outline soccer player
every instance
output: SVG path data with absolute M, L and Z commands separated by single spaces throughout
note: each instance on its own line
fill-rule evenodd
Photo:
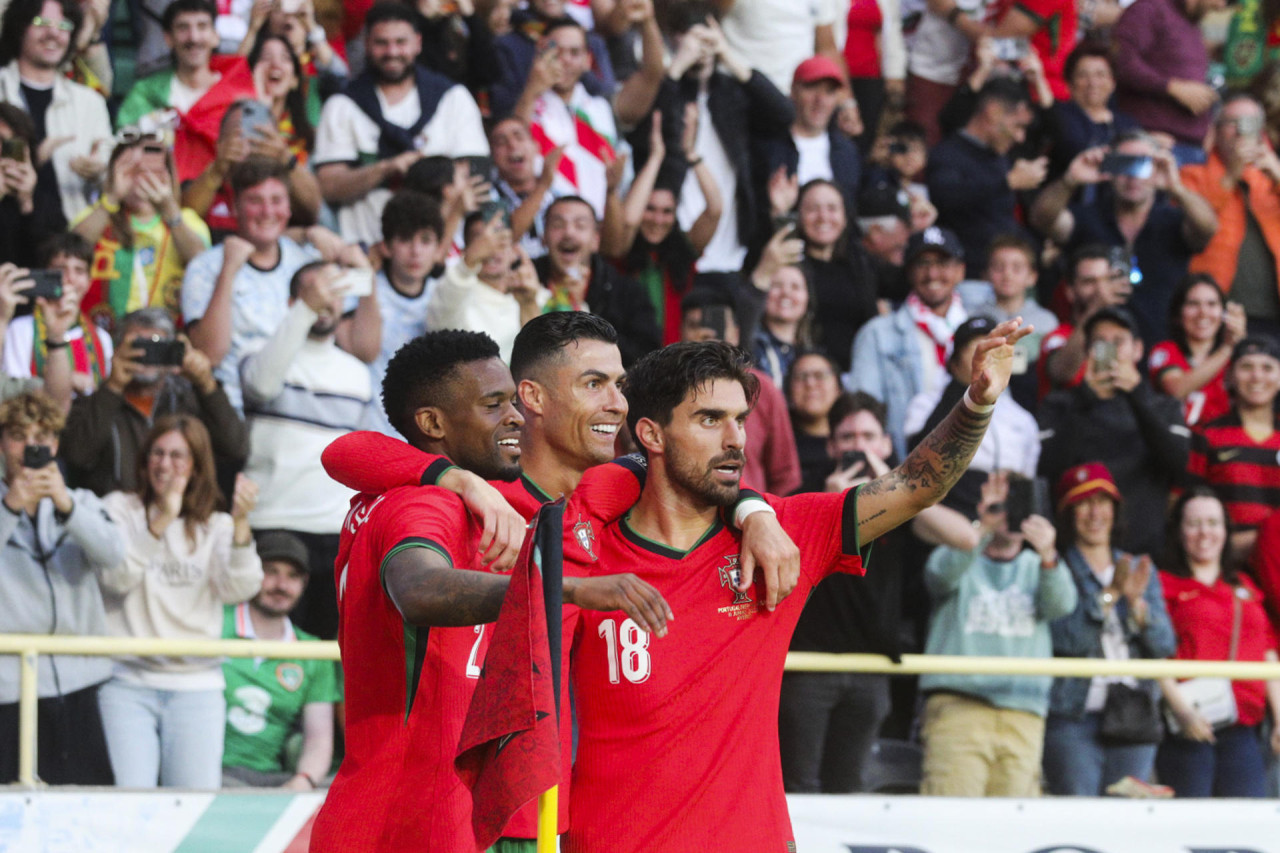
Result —
M 452 768 L 461 728 L 487 648 L 486 623 L 496 618 L 509 578 L 481 570 L 479 547 L 483 531 L 456 494 L 437 487 L 409 487 L 355 498 L 344 526 L 338 561 L 339 639 L 346 678 L 346 756 L 312 831 L 312 853 L 355 850 L 475 852 L 470 796 Z M 390 421 L 415 448 L 445 456 L 480 477 L 509 480 L 519 475 L 521 416 L 514 406 L 515 386 L 494 342 L 483 334 L 448 331 L 425 334 L 405 345 L 388 364 L 382 398 Z M 652 586 L 626 574 L 603 578 L 565 578 L 565 601 L 585 607 L 623 610 L 647 629 L 663 634 L 669 611 Z
M 563 848 L 570 853 L 674 853 L 691 850 L 794 850 L 778 754 L 778 696 L 787 647 L 809 590 L 834 571 L 862 573 L 862 546 L 940 500 L 966 467 L 983 436 L 996 399 L 1008 384 L 1015 342 L 1031 331 L 1016 320 L 1000 325 L 977 346 L 969 390 L 948 417 L 896 468 L 855 490 L 769 499 L 801 551 L 802 571 L 797 591 L 770 614 L 752 594 L 734 585 L 740 553 L 739 536 L 720 522 L 720 508 L 736 498 L 744 457 L 744 423 L 758 389 L 748 354 L 720 342 L 678 343 L 645 356 L 630 371 L 625 382 L 631 431 L 649 459 L 649 472 L 640 499 L 623 518 L 592 532 L 598 560 L 589 567 L 596 575 L 626 569 L 657 586 L 679 618 L 659 640 L 622 613 L 582 613 L 575 642 L 573 677 L 579 733 L 569 831 Z
M 626 418 L 627 402 L 620 389 L 623 371 L 616 333 L 606 320 L 585 312 L 557 312 L 533 318 L 520 332 L 513 347 L 512 364 L 525 421 L 521 432 L 520 477 L 512 481 L 492 483 L 519 514 L 530 519 L 544 502 L 560 495 L 574 495 L 566 510 L 566 538 L 580 548 L 573 530 L 589 518 L 611 521 L 638 498 L 644 469 L 631 457 L 614 461 L 616 433 Z M 353 433 L 334 442 L 323 456 L 329 475 L 357 491 L 376 494 L 399 486 L 433 482 L 443 486 L 444 460 L 375 433 Z M 741 507 L 738 516 L 744 530 L 743 561 L 752 560 L 766 576 L 766 597 L 784 598 L 799 574 L 799 553 L 771 514 L 759 512 L 743 517 Z M 530 839 L 536 837 L 535 811 L 531 804 L 508 825 L 503 838 Z M 576 619 L 576 609 L 566 607 L 564 651 L 566 658 Z M 563 717 L 564 767 L 569 768 L 568 714 Z M 562 787 L 560 800 L 567 819 L 568 785 Z M 567 678 L 562 685 L 562 707 L 567 708 Z

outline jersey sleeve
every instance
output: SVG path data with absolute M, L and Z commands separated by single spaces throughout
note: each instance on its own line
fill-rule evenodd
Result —
M 340 437 L 323 450 L 321 461 L 330 477 L 341 484 L 358 492 L 373 494 L 381 494 L 402 486 L 435 485 L 441 475 L 453 465 L 446 457 L 426 453 L 402 441 L 374 431 L 356 431 Z
M 378 524 L 373 527 L 375 537 L 374 551 L 379 557 L 379 574 L 384 570 L 387 562 L 391 557 L 409 548 L 429 548 L 444 557 L 452 568 L 472 568 L 467 542 L 471 526 L 469 517 L 460 499 L 452 493 L 437 487 L 403 489 L 389 494 L 378 507 Z
M 647 461 L 639 454 L 630 454 L 601 465 L 594 466 L 585 472 L 570 499 L 570 505 L 573 510 L 580 510 L 604 524 L 614 521 L 627 512 L 639 499 L 647 472 Z M 566 516 L 573 515 L 567 511 Z
M 838 493 L 809 493 L 771 500 L 778 513 L 779 522 L 801 551 L 801 570 L 814 585 L 831 574 L 837 572 L 860 575 L 866 573 L 857 528 L 857 488 Z
M 1176 344 L 1171 341 L 1165 341 L 1155 346 L 1152 350 L 1148 361 L 1150 381 L 1159 390 L 1163 390 L 1160 385 L 1160 378 L 1170 369 L 1186 370 L 1185 362 L 1177 348 Z

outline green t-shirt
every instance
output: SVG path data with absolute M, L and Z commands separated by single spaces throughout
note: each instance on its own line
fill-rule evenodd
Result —
M 246 767 L 263 773 L 284 771 L 283 753 L 286 740 L 297 727 L 305 704 L 320 702 L 329 703 L 342 701 L 337 662 L 320 660 L 273 660 L 235 657 L 223 663 L 227 709 L 223 766 Z M 235 639 L 245 637 L 243 626 L 248 620 L 248 603 L 225 607 L 223 639 Z M 298 641 L 317 641 L 316 637 L 294 628 Z

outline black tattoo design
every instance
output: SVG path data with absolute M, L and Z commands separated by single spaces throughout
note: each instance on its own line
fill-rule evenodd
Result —
M 965 471 L 983 438 L 991 418 L 991 412 L 975 413 L 962 400 L 952 410 L 942 423 L 926 436 L 898 469 L 865 485 L 861 493 L 869 496 L 904 489 L 910 492 L 925 491 L 936 500 L 945 495 Z

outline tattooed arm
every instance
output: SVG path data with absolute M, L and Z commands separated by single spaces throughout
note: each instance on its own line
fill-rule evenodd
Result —
M 976 411 L 963 399 L 938 426 L 922 440 L 901 465 L 863 486 L 857 496 L 858 542 L 867 543 L 910 519 L 945 496 L 967 468 L 983 438 L 991 418 L 991 411 Z M 979 408 L 993 405 L 1007 385 L 1010 377 L 1014 343 L 1032 331 L 1032 327 L 1022 327 L 1020 317 L 998 326 L 980 342 L 974 355 L 972 379 L 966 396 Z

